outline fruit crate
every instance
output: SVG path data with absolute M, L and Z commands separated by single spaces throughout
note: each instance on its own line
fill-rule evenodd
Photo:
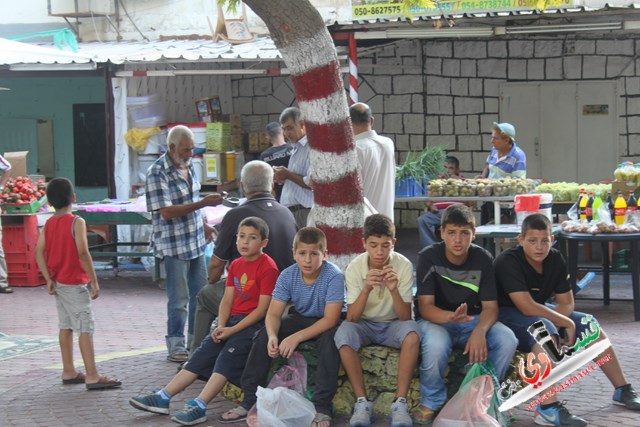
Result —
M 30 214 L 35 213 L 47 202 L 47 198 L 48 197 L 44 196 L 39 199 L 29 204 L 8 204 L 10 203 L 5 204 L 6 213 L 11 214 Z
M 36 215 L 6 215 L 2 217 L 2 239 L 7 267 L 9 286 L 38 286 L 44 284 L 45 281 L 37 266 L 35 258 L 35 249 L 39 234 L 38 219 Z
M 12 286 L 38 286 L 46 283 L 44 277 L 39 270 L 35 257 L 35 254 L 33 252 L 29 253 L 14 254 L 7 253 L 6 258 L 8 274 L 8 283 Z

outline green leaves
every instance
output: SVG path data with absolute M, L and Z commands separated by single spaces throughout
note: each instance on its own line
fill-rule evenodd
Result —
M 421 181 L 427 178 L 431 179 L 439 177 L 444 173 L 445 167 L 444 163 L 446 156 L 444 150 L 441 146 L 436 146 L 432 147 L 428 146 L 420 152 L 409 152 L 403 164 L 396 167 L 396 179 L 397 181 L 407 177 L 413 177 L 417 181 Z

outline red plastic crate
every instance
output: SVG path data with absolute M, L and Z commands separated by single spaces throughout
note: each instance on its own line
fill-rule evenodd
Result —
M 2 219 L 3 228 L 2 233 L 2 242 L 4 250 L 8 273 L 8 282 L 10 286 L 38 286 L 47 283 L 39 270 L 35 258 L 35 249 L 39 234 L 38 221 L 35 215 L 5 216 Z

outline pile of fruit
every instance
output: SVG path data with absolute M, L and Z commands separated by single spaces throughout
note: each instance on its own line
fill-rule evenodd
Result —
M 448 179 L 438 179 L 430 181 L 428 187 L 428 195 L 431 197 L 470 197 L 479 196 L 483 197 L 492 196 L 505 196 L 530 193 L 535 189 L 539 182 L 535 180 L 525 179 L 506 178 L 500 179 L 467 179 L 463 180 L 450 178 Z
M 46 195 L 46 187 L 44 181 L 38 180 L 35 184 L 29 177 L 17 177 L 15 178 L 11 178 L 6 184 L 0 197 L 0 201 L 2 204 L 15 205 L 27 205 L 39 200 Z

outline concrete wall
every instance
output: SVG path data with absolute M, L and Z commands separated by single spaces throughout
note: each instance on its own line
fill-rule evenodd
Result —
M 636 56 L 640 49 L 640 36 L 627 35 L 614 38 L 569 35 L 560 37 L 546 36 L 475 41 L 425 40 L 400 40 L 381 47 L 359 50 L 359 99 L 370 104 L 376 118 L 375 129 L 395 140 L 398 161 L 402 161 L 409 151 L 420 150 L 427 144 L 444 146 L 449 153 L 459 157 L 464 175 L 473 176 L 482 170 L 490 147 L 490 123 L 499 119 L 499 88 L 501 83 L 512 82 L 576 81 L 585 80 L 613 80 L 617 83 L 618 105 L 618 141 L 621 160 L 637 160 L 640 153 L 640 63 Z M 232 78 L 234 111 L 261 123 L 277 116 L 281 109 L 294 103 L 291 81 L 286 77 Z M 400 208 L 397 222 L 400 226 L 412 227 L 422 207 L 420 203 L 395 207 Z

